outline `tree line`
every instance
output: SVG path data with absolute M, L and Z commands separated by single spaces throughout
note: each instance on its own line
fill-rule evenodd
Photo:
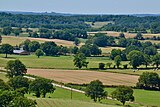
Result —
M 147 32 L 149 29 L 151 33 L 160 33 L 160 29 L 159 31 L 160 26 L 159 21 L 160 23 L 160 17 L 158 16 L 153 16 L 155 17 L 150 16 L 142 17 L 133 16 L 125 15 L 82 15 L 64 16 L 59 16 L 41 15 L 30 15 L 14 14 L 6 13 L 2 12 L 4 13 L 0 13 L 0 27 L 10 27 L 29 28 L 41 28 L 56 29 L 60 30 L 65 29 L 70 29 L 74 28 L 83 29 L 88 29 L 88 31 L 90 31 L 94 30 L 94 28 L 90 28 L 92 27 L 84 22 L 91 22 L 93 23 L 99 21 L 103 22 L 108 21 L 112 21 L 115 23 L 111 23 L 96 30 L 120 31 L 118 32 L 132 32 L 136 33 L 138 32 L 147 33 Z

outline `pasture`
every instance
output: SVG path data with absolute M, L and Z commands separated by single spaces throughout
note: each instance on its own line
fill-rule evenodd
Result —
M 86 84 L 92 81 L 93 80 L 97 80 L 97 79 L 103 82 L 105 86 L 106 85 L 120 85 L 135 86 L 138 81 L 139 76 L 131 75 L 122 74 L 106 72 L 101 72 L 85 70 L 66 70 L 50 69 L 28 69 L 28 74 L 34 75 L 46 78 L 60 82 L 65 83 L 82 84 Z
M 159 102 L 160 95 L 159 91 L 152 91 L 146 90 L 134 89 L 135 103 L 139 103 L 140 105 L 144 105 L 146 107 L 159 107 L 160 105 L 160 100 Z M 110 97 L 111 93 L 112 92 L 116 89 L 114 88 L 107 88 L 105 89 L 108 93 Z
M 39 58 L 36 57 L 38 56 L 32 55 L 27 56 L 13 55 L 8 55 L 8 58 L 4 58 L 5 55 L 4 54 L 0 54 L 0 61 L 3 63 L 0 63 L 0 67 L 5 67 L 7 62 L 10 60 L 13 60 L 18 59 L 22 61 L 28 68 L 40 68 L 53 69 L 57 68 L 55 69 L 76 69 L 75 65 L 74 67 L 73 58 L 74 60 L 73 56 L 63 56 L 55 57 L 47 56 L 43 56 Z M 102 62 L 104 63 L 111 62 L 108 57 L 91 57 L 87 58 L 87 62 L 88 60 L 89 62 L 88 68 L 98 68 L 98 64 Z
M 105 22 L 93 22 L 95 23 L 91 22 L 85 22 L 85 23 L 90 25 L 91 27 L 96 28 L 100 28 L 110 23 L 115 23 L 112 21 L 107 21 Z
M 99 103 L 87 102 L 76 100 L 61 99 L 44 99 L 40 98 L 42 99 L 36 99 L 37 103 L 37 106 L 40 107 L 118 107 L 120 106 L 112 105 L 101 104 Z

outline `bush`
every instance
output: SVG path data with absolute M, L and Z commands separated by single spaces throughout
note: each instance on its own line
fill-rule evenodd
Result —
M 104 69 L 105 65 L 104 63 L 99 63 L 99 69 Z

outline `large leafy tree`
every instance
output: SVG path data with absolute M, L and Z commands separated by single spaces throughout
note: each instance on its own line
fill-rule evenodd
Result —
M 143 40 L 144 39 L 142 34 L 140 33 L 142 32 L 138 32 L 136 36 L 134 38 L 139 40 Z
M 10 78 L 12 78 L 16 76 L 22 76 L 27 73 L 27 70 L 25 65 L 19 60 L 12 60 L 8 62 L 6 67 L 7 71 L 7 76 Z
M 93 44 L 95 44 L 100 47 L 110 46 L 114 44 L 115 42 L 114 43 L 114 38 L 106 35 L 104 34 L 96 34 L 93 39 Z
M 9 85 L 4 82 L 4 81 L 0 79 L 0 90 L 3 90 L 1 91 L 5 90 L 9 90 L 10 89 Z
M 29 50 L 30 52 L 34 52 L 38 49 L 40 48 L 40 43 L 36 41 L 31 41 L 33 42 L 30 42 L 29 46 Z
M 21 96 L 17 93 L 13 91 L 1 91 L 0 94 L 0 107 L 36 107 L 36 101 L 29 99 L 25 97 Z
M 104 91 L 104 86 L 102 82 L 98 80 L 94 80 L 96 81 L 91 81 L 89 85 L 87 87 L 85 93 L 89 98 L 90 96 L 92 100 L 93 99 L 96 103 L 97 99 L 99 101 L 102 99 L 107 98 L 107 93 L 108 92 Z
M 90 57 L 91 55 L 91 50 L 89 49 L 89 45 L 85 45 L 81 46 L 79 51 L 85 55 L 86 57 Z
M 157 68 L 159 67 L 160 63 L 160 54 L 158 53 L 155 55 L 154 55 L 152 59 L 154 64 L 155 64 Z
M 151 46 L 148 46 L 150 47 L 146 47 L 144 50 L 144 53 L 150 56 L 151 55 L 155 55 L 157 53 L 157 49 L 155 47 Z
M 24 47 L 22 48 L 27 51 L 29 51 L 29 44 L 32 42 L 28 39 L 27 39 L 20 45 Z
M 115 63 L 116 65 L 118 69 L 120 65 L 122 60 L 120 56 L 119 55 L 115 57 L 114 60 Z
M 10 27 L 4 27 L 2 31 L 2 34 L 7 35 L 11 34 L 12 30 L 12 28 Z
M 137 87 L 147 89 L 154 89 L 158 88 L 160 80 L 159 75 L 157 73 L 151 72 L 144 72 L 139 78 L 138 80 Z
M 90 46 L 90 50 L 92 55 L 100 55 L 102 53 L 101 49 L 98 49 L 100 48 L 96 45 L 94 44 Z
M 74 65 L 80 69 L 83 67 L 87 67 L 87 66 L 89 62 L 86 61 L 86 58 L 84 54 L 83 53 L 79 53 L 74 56 L 74 60 L 72 61 L 74 61 Z
M 119 55 L 119 57 L 122 53 L 123 52 L 119 49 L 113 49 L 111 52 L 111 53 L 110 57 L 113 61 L 115 57 Z
M 17 76 L 13 78 L 11 78 L 8 82 L 9 86 L 10 86 L 15 90 L 21 88 L 26 88 L 28 91 L 29 85 L 29 80 L 26 78 L 21 76 Z
M 117 99 L 119 101 L 124 105 L 126 101 L 134 101 L 133 91 L 132 88 L 125 86 L 119 86 L 116 90 L 111 93 L 112 97 L 113 98 Z
M 54 56 L 58 54 L 58 49 L 57 45 L 53 42 L 46 42 L 42 44 L 41 47 L 46 56 Z
M 35 53 L 36 55 L 37 57 L 38 55 L 38 59 L 39 57 L 44 55 L 44 53 L 41 49 L 37 49 Z
M 142 52 L 135 50 L 131 51 L 127 56 L 128 60 L 130 61 L 130 66 L 131 64 L 134 69 L 141 65 L 142 63 L 143 65 L 144 59 L 144 54 Z
M 143 63 L 146 67 L 147 68 L 149 64 L 151 64 L 152 61 L 150 56 L 146 54 L 144 54 L 144 62 Z
M 35 80 L 31 82 L 30 87 L 30 91 L 36 94 L 36 97 L 40 97 L 42 95 L 45 99 L 46 94 L 49 93 L 53 93 L 55 89 L 52 84 L 52 81 L 46 79 L 38 78 L 40 79 L 35 79 Z
M 77 38 L 75 38 L 74 43 L 77 47 L 79 45 L 81 41 Z
M 25 97 L 19 96 L 21 97 L 16 97 L 9 103 L 9 107 L 38 107 L 36 105 L 36 101 L 35 101 L 31 99 L 29 99 Z
M 13 46 L 12 46 L 9 44 L 4 44 L 0 47 L 2 48 L 0 49 L 2 53 L 6 54 L 5 58 L 7 58 L 8 53 L 9 54 L 12 54 L 13 52 Z

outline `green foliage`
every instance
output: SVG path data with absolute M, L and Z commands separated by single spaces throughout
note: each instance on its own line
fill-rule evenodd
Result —
M 113 49 L 111 52 L 111 53 L 110 57 L 113 61 L 115 57 L 118 56 L 122 55 L 122 51 L 119 49 Z
M 75 38 L 74 43 L 77 47 L 79 45 L 81 41 L 77 38 Z
M 158 52 L 157 54 L 153 56 L 152 60 L 154 64 L 154 66 L 155 64 L 158 69 L 160 62 L 160 54 Z
M 19 45 L 23 46 L 23 49 L 27 51 L 29 51 L 29 44 L 32 42 L 28 39 L 27 39 L 21 44 Z
M 46 56 L 54 56 L 58 54 L 58 49 L 57 45 L 53 42 L 46 42 L 42 44 L 41 43 L 41 47 Z
M 13 88 L 15 90 L 21 88 L 26 88 L 28 91 L 29 85 L 29 80 L 26 78 L 21 76 L 17 76 L 12 78 L 8 81 L 9 86 Z
M 86 57 L 90 57 L 91 56 L 91 52 L 88 45 L 84 45 L 82 46 L 81 46 L 79 51 L 85 55 Z
M 148 46 L 150 47 L 146 47 L 144 50 L 144 53 L 148 55 L 155 55 L 157 53 L 157 49 L 153 46 Z
M 29 46 L 29 51 L 31 52 L 35 52 L 36 50 L 40 48 L 40 43 L 36 41 L 32 41 L 31 43 L 30 41 L 28 48 Z
M 12 28 L 10 27 L 4 27 L 2 31 L 2 34 L 7 35 L 11 34 L 12 30 Z
M 13 47 L 9 44 L 2 44 L 1 48 L 0 49 L 2 53 L 6 54 L 6 58 L 5 56 L 6 59 L 8 54 L 12 54 L 13 52 Z
M 119 38 L 125 38 L 125 34 L 124 33 L 120 33 L 119 36 Z
M 30 83 L 30 87 L 28 88 L 30 88 L 30 92 L 32 92 L 36 94 L 36 97 L 41 97 L 39 96 L 43 95 L 44 99 L 47 93 L 53 93 L 55 89 L 52 84 L 52 81 L 46 79 L 40 78 L 38 79 L 36 79 Z
M 17 93 L 13 91 L 1 91 L 0 94 L 0 107 L 36 107 L 36 102 L 32 100 L 19 95 Z
M 14 31 L 12 32 L 16 35 L 14 36 L 19 36 L 20 33 L 22 33 L 22 28 L 16 28 L 12 30 Z
M 13 92 L 9 91 L 1 91 L 0 94 L 0 103 L 1 107 L 8 107 L 9 103 L 15 98 L 15 94 L 14 96 Z
M 139 78 L 138 80 L 137 87 L 145 89 L 157 89 L 158 88 L 159 90 L 160 86 L 159 88 L 160 83 L 160 79 L 158 74 L 153 72 L 144 72 Z
M 2 80 L 0 78 L 0 90 L 9 90 L 11 88 L 7 85 L 9 84 L 7 84 Z
M 107 93 L 108 92 L 104 91 L 104 87 L 102 82 L 98 80 L 94 80 L 96 81 L 91 81 L 89 85 L 86 87 L 86 91 L 85 92 L 86 96 L 91 97 L 91 99 L 93 99 L 96 103 L 97 99 L 99 101 L 102 99 L 107 98 Z
M 38 55 L 38 59 L 39 57 L 44 55 L 44 53 L 41 49 L 37 49 L 35 53 L 36 55 L 37 57 Z
M 27 70 L 25 65 L 19 60 L 10 60 L 7 64 L 6 68 L 7 70 L 7 76 L 10 78 L 12 78 L 16 76 L 22 76 L 27 73 Z
M 112 97 L 113 98 L 117 99 L 119 101 L 124 105 L 126 101 L 134 101 L 133 91 L 132 88 L 125 86 L 119 86 L 116 90 L 111 93 Z
M 110 46 L 115 44 L 114 39 L 113 37 L 108 36 L 104 34 L 96 34 L 93 38 L 93 44 L 95 44 L 100 47 Z
M 142 52 L 135 50 L 131 51 L 127 56 L 128 60 L 130 61 L 130 66 L 131 64 L 134 69 L 141 65 L 142 63 L 143 65 L 144 59 L 144 54 Z
M 136 36 L 137 37 L 133 37 L 135 38 L 133 39 L 142 40 L 144 39 L 142 34 L 140 33 L 142 32 L 138 32 Z
M 144 62 L 143 63 L 146 67 L 147 68 L 149 64 L 151 64 L 152 61 L 150 56 L 145 54 L 144 55 Z
M 13 101 L 9 103 L 9 107 L 38 107 L 36 105 L 36 101 L 29 99 L 25 97 L 23 97 L 19 96 L 21 97 L 16 97 L 12 100 Z
M 107 68 L 111 68 L 112 63 L 107 63 L 106 65 L 109 67 Z
M 120 65 L 122 60 L 120 56 L 119 55 L 115 57 L 114 60 L 115 63 L 116 65 L 118 69 Z
M 103 63 L 99 63 L 99 69 L 104 69 L 105 68 L 105 64 Z
M 0 44 L 2 41 L 2 36 L 0 34 Z
M 79 68 L 80 69 L 83 67 L 87 67 L 87 66 L 89 62 L 86 61 L 86 58 L 84 54 L 82 53 L 78 53 L 74 56 L 74 60 L 73 61 L 75 66 Z
M 94 44 L 90 46 L 90 50 L 92 55 L 101 55 L 102 51 L 103 50 L 99 49 L 100 48 L 96 45 Z

